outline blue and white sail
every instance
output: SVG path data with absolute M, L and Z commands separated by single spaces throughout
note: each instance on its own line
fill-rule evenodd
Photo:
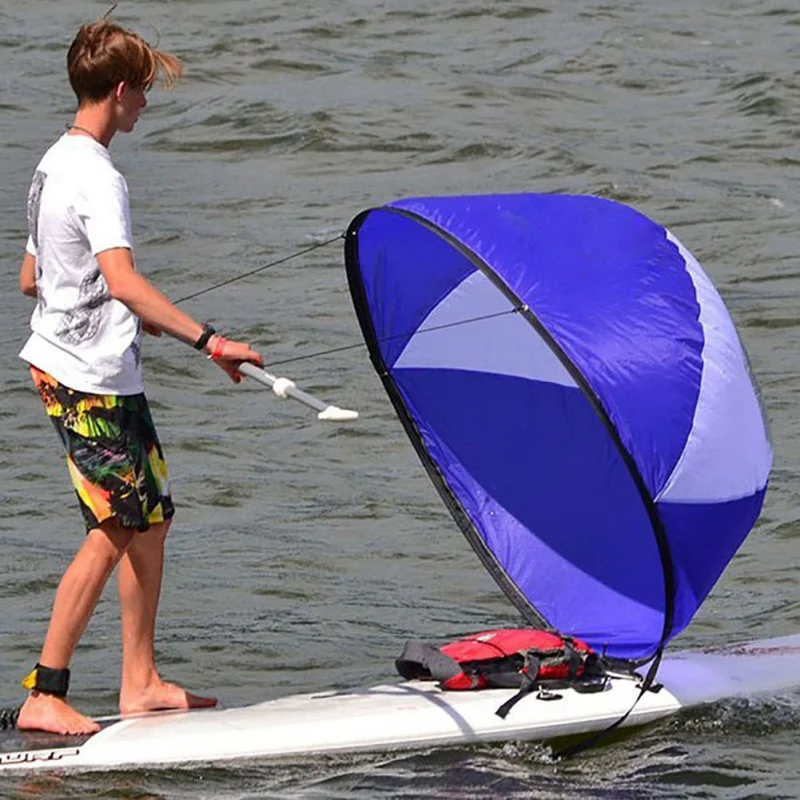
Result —
M 696 260 L 671 233 L 629 207 L 592 196 L 523 195 L 412 198 L 363 212 L 350 225 L 345 246 L 348 281 L 371 358 L 416 449 L 450 511 L 492 575 L 529 622 L 579 636 L 613 657 L 645 660 L 684 629 L 758 518 L 767 486 L 772 457 L 765 424 L 742 345 L 724 303 Z

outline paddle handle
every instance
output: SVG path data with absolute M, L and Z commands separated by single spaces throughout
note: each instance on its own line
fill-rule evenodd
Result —
M 273 389 L 274 393 L 283 399 L 291 398 L 317 411 L 317 416 L 319 420 L 336 422 L 356 420 L 359 412 L 336 407 L 321 400 L 299 388 L 289 378 L 277 377 L 248 362 L 242 362 L 238 368 L 239 372 Z

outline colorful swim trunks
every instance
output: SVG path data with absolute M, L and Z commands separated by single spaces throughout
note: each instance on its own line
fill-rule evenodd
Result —
M 174 509 L 170 494 L 167 468 L 144 394 L 125 396 L 89 394 L 68 388 L 46 373 L 31 367 L 34 383 L 66 450 L 69 471 L 88 531 L 113 516 L 123 526 L 145 531 L 151 524 L 163 522 L 174 515 Z

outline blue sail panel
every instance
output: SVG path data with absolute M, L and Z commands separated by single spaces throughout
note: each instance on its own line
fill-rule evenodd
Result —
M 393 377 L 428 452 L 502 570 L 549 623 L 567 633 L 580 634 L 591 643 L 620 657 L 637 658 L 648 655 L 662 630 L 665 599 L 659 556 L 653 538 L 640 536 L 641 529 L 649 524 L 642 500 L 605 428 L 579 388 L 494 374 L 441 369 L 398 369 Z
M 407 340 L 431 310 L 450 289 L 475 269 L 474 265 L 461 253 L 435 233 L 427 230 L 418 223 L 393 213 L 376 211 L 365 220 L 358 233 L 359 259 L 370 268 L 361 273 L 366 294 L 369 300 L 375 335 L 382 344 L 382 355 L 387 365 L 391 366 L 404 347 Z M 408 291 L 408 286 L 413 286 L 415 291 Z
M 678 576 L 674 618 L 670 634 L 670 639 L 684 630 L 748 534 L 759 515 L 766 491 L 765 487 L 752 495 L 725 502 L 713 503 L 674 503 L 662 502 L 658 504 L 659 513 L 667 529 L 671 548 L 676 557 L 676 569 Z

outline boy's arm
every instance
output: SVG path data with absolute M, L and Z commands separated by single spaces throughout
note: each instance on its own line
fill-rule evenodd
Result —
M 136 271 L 131 251 L 126 248 L 113 248 L 96 254 L 96 259 L 108 287 L 111 297 L 123 303 L 147 325 L 164 331 L 172 336 L 190 344 L 196 341 L 202 332 L 202 326 L 188 315 L 178 309 L 149 281 Z
M 151 326 L 189 344 L 194 344 L 203 332 L 203 326 L 179 309 L 149 281 L 136 271 L 131 251 L 126 248 L 113 248 L 96 254 L 97 261 L 112 297 L 125 305 L 147 325 Z M 238 382 L 241 377 L 235 366 L 243 360 L 263 367 L 263 361 L 260 355 L 246 344 L 225 339 L 215 334 L 206 342 L 205 349 L 231 378 Z
M 36 264 L 36 260 L 34 256 L 26 252 L 23 258 L 19 276 L 19 283 L 22 293 L 28 296 L 37 297 L 36 280 L 35 270 Z

